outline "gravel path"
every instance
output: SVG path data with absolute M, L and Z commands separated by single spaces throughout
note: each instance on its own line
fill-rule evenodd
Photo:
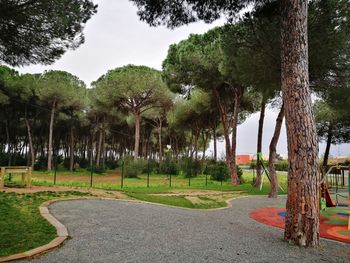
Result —
M 322 239 L 322 247 L 318 249 L 302 249 L 288 244 L 282 240 L 283 234 L 282 230 L 259 223 L 249 218 L 248 213 L 254 209 L 261 207 L 277 205 L 285 202 L 284 198 L 273 200 L 263 197 L 247 197 L 233 200 L 231 208 L 212 211 L 199 211 L 155 205 L 122 201 L 96 200 L 66 201 L 55 203 L 49 207 L 51 212 L 67 227 L 72 238 L 65 242 L 62 247 L 46 254 L 30 262 L 156 262 L 350 262 L 350 245 Z

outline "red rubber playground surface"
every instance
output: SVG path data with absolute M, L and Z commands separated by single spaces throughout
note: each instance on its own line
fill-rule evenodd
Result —
M 347 243 L 350 243 L 350 231 L 348 228 L 349 212 L 347 212 L 345 207 L 335 207 L 333 208 L 328 208 L 324 211 L 321 212 L 320 223 L 320 236 L 324 238 L 335 240 Z M 266 207 L 255 210 L 249 214 L 250 217 L 259 222 L 276 227 L 282 228 L 283 230 L 285 223 L 285 208 L 273 207 Z

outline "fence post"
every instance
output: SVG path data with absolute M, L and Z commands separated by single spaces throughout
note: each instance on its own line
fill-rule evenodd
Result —
M 5 173 L 5 167 L 1 167 L 1 173 L 0 184 L 0 188 L 4 188 Z
M 94 170 L 93 162 L 91 162 L 91 168 L 90 166 L 91 171 L 90 176 L 90 188 L 92 188 L 93 180 L 93 168 Z
M 149 181 L 150 171 L 149 158 L 148 159 L 147 174 L 147 188 L 149 188 Z
M 172 176 L 173 175 L 169 174 L 169 180 L 170 178 L 169 183 L 169 187 L 171 187 L 172 181 Z
M 207 187 L 208 179 L 208 177 L 207 179 L 208 175 L 206 172 L 206 185 Z
M 121 183 L 121 188 L 123 188 L 123 187 L 124 181 L 123 183 L 124 179 L 124 161 L 122 161 L 122 168 Z
M 55 155 L 55 160 L 54 158 L 55 162 L 54 160 L 55 163 L 54 172 L 54 186 L 56 183 L 57 169 L 57 155 Z
M 30 188 L 31 186 L 31 179 L 32 171 L 32 167 L 30 167 L 28 168 L 27 179 L 27 188 Z

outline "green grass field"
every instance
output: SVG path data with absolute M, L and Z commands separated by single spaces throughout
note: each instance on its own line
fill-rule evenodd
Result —
M 0 192 L 0 244 L 0 256 L 4 256 L 22 252 L 32 249 L 47 243 L 56 237 L 56 229 L 40 215 L 38 207 L 44 202 L 53 199 L 64 198 L 76 196 L 84 196 L 88 195 L 87 193 L 73 192 L 56 193 L 52 192 L 43 192 L 31 194 L 21 194 Z
M 210 180 L 210 176 L 199 175 L 190 179 L 190 180 L 181 175 L 175 176 L 170 176 L 162 174 L 151 174 L 149 177 L 149 182 L 146 174 L 141 175 L 137 178 L 124 178 L 122 188 L 121 176 L 118 171 L 110 171 L 105 174 L 93 174 L 92 179 L 92 187 L 97 189 L 114 190 L 122 190 L 128 192 L 151 193 L 169 192 L 175 189 L 181 189 L 190 191 L 195 189 L 200 190 L 233 191 L 242 191 L 248 194 L 262 194 L 264 195 L 268 193 L 270 189 L 270 184 L 265 175 L 264 184 L 262 190 L 252 187 L 252 181 L 253 177 L 252 172 L 246 171 L 243 175 L 244 183 L 238 186 L 232 186 L 230 181 L 222 181 L 224 182 Z M 60 186 L 77 187 L 89 188 L 91 183 L 91 174 L 87 171 L 71 172 L 65 171 L 61 171 L 56 174 L 56 185 Z M 42 186 L 54 186 L 54 172 L 34 172 L 32 182 L 33 185 Z M 282 186 L 285 191 L 287 190 L 287 176 L 281 172 L 278 176 L 280 185 Z M 13 176 L 12 183 L 18 185 L 20 180 L 19 176 Z M 279 190 L 279 194 L 285 194 L 287 193 Z

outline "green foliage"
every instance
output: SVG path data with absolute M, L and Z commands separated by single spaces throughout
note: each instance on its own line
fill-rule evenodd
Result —
M 143 165 L 143 168 L 142 173 L 146 174 L 147 173 L 153 173 L 154 171 L 158 171 L 159 167 L 159 163 L 155 160 L 151 159 L 144 162 L 146 163 Z
M 183 158 L 181 161 L 181 168 L 186 178 L 191 177 L 195 177 L 200 174 L 201 174 L 202 170 L 202 168 L 201 161 L 197 160 L 194 160 L 190 158 Z
M 288 161 L 289 160 L 277 160 L 277 162 L 275 164 L 275 169 L 278 171 L 288 171 L 288 166 L 289 168 Z
M 92 168 L 90 164 L 86 169 L 87 171 L 91 172 L 91 167 L 93 172 L 93 173 L 98 174 L 104 174 L 107 170 L 108 169 L 104 166 L 102 165 L 96 166 L 98 165 L 93 164 Z
M 29 250 L 48 243 L 56 237 L 56 229 L 45 219 L 41 216 L 38 207 L 44 202 L 51 199 L 56 199 L 64 197 L 81 196 L 89 195 L 88 193 L 72 192 L 59 193 L 51 192 L 43 192 L 31 194 L 21 194 L 0 192 L 0 226 L 1 230 L 0 247 L 0 257 L 22 252 Z
M 170 175 L 178 175 L 179 173 L 179 168 L 177 163 L 171 160 L 166 160 L 161 163 L 159 173 Z
M 124 158 L 119 161 L 119 165 L 120 169 L 124 169 L 124 177 L 127 178 L 137 178 L 143 171 L 147 165 L 147 161 L 143 160 L 135 160 L 130 156 L 125 156 Z
M 211 176 L 212 181 L 213 180 L 220 181 L 226 181 L 231 178 L 230 177 L 228 169 L 226 163 L 223 161 L 218 161 L 217 163 L 213 164 L 208 167 L 208 172 Z
M 97 10 L 97 6 L 91 0 L 37 0 L 35 1 L 1 1 L 0 46 L 0 60 L 5 62 L 14 66 L 36 63 L 50 64 L 56 59 L 61 57 L 67 50 L 76 48 L 84 42 L 84 36 L 82 31 L 86 23 Z

